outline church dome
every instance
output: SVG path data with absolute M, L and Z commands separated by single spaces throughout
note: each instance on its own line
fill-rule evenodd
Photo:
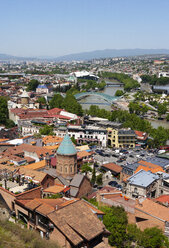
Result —
M 25 91 L 24 90 L 20 97 L 23 98 L 29 98 L 29 96 L 27 92 Z
M 76 149 L 70 138 L 68 134 L 66 134 L 57 151 L 57 154 L 60 155 L 69 155 L 67 156 L 72 155 L 76 155 L 77 153 Z

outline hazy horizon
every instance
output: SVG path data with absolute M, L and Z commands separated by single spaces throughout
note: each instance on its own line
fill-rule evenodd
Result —
M 130 0 L 80 0 L 73 0 L 69 1 L 65 0 L 52 0 L 48 1 L 44 0 L 31 0 L 27 1 L 19 0 L 0 0 L 1 16 L 0 15 L 1 27 L 0 53 L 24 57 L 56 57 L 70 54 L 100 50 L 115 49 L 169 49 L 169 36 L 168 29 L 169 17 L 168 13 L 169 5 L 169 0 L 144 0 L 140 1 Z

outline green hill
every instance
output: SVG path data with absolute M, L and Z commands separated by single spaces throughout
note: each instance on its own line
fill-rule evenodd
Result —
M 58 244 L 41 238 L 39 234 L 35 231 L 33 230 L 29 230 L 25 228 L 20 228 L 22 227 L 18 224 L 12 223 L 8 221 L 2 222 L 4 221 L 0 221 L 0 248 L 46 248 L 46 247 L 51 248 L 59 248 Z

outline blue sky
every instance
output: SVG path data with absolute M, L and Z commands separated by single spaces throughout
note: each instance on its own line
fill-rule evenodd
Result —
M 0 53 L 5 53 L 20 56 L 58 56 L 72 53 L 96 50 L 105 49 L 146 48 L 169 48 L 169 0 L 28 0 L 0 0 Z

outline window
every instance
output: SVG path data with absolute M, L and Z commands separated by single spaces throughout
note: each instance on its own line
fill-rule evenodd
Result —
M 137 193 L 137 188 L 135 186 L 134 191 L 134 193 Z

